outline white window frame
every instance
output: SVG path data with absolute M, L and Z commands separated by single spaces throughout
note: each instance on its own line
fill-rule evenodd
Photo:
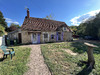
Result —
M 67 31 L 66 27 L 63 27 L 63 31 Z
M 44 40 L 44 34 L 48 34 L 48 43 L 49 41 L 49 33 L 47 32 L 43 32 L 43 42 Z

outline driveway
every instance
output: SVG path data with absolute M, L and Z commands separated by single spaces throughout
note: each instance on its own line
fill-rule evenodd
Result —
M 29 57 L 30 60 L 27 65 L 29 66 L 29 70 L 23 75 L 51 75 L 51 74 L 47 66 L 44 62 L 44 59 L 41 53 L 40 45 L 25 45 L 21 47 L 29 47 L 33 50 L 31 50 L 30 59 Z

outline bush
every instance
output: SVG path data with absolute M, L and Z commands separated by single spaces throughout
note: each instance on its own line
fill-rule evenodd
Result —
M 10 43 L 10 40 L 8 38 L 7 40 L 7 44 L 9 47 Z

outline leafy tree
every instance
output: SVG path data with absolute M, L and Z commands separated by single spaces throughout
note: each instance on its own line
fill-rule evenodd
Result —
M 70 28 L 73 32 L 73 35 L 78 35 L 76 34 L 78 30 L 78 26 L 70 26 Z
M 1 11 L 0 12 L 0 25 L 1 25 L 5 28 L 7 28 L 7 23 L 6 23 L 3 15 Z
M 77 34 L 81 36 L 91 36 L 95 38 L 100 38 L 100 13 L 98 13 L 94 19 L 84 22 L 86 23 L 81 23 L 78 27 L 78 29 Z
M 47 15 L 45 18 L 45 19 L 49 19 L 53 20 L 54 19 L 52 15 L 50 14 L 51 15 Z
M 20 26 L 16 24 L 12 23 L 11 23 L 10 27 L 13 26 L 17 27 L 15 28 L 20 28 Z
M 16 24 L 12 23 L 11 24 L 9 28 L 8 26 L 7 30 L 6 28 L 7 32 L 11 32 L 18 29 L 19 27 L 20 29 L 20 26 Z
M 3 36 L 5 33 L 5 29 L 1 24 L 0 26 L 0 36 Z

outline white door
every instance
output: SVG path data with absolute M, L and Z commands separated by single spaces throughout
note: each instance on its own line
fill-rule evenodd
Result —
M 37 43 L 37 34 L 35 33 L 34 32 L 31 36 L 32 43 Z

